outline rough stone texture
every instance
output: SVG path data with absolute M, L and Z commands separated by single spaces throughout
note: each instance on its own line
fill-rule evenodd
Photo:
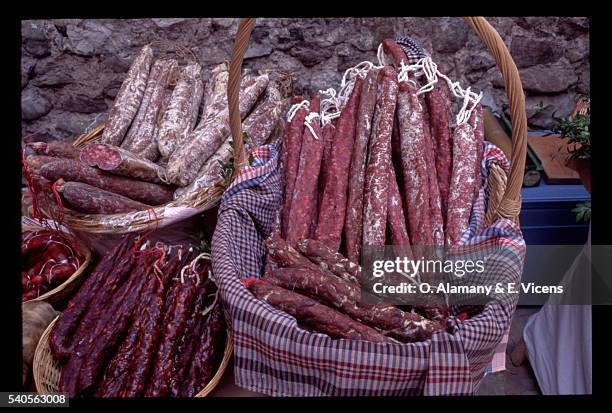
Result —
M 61 139 L 72 139 L 90 125 L 104 119 L 134 56 L 144 44 L 151 43 L 158 54 L 172 53 L 180 46 L 188 47 L 202 64 L 207 78 L 211 68 L 220 61 L 229 60 L 238 20 L 234 18 L 207 18 L 197 19 L 170 18 L 129 20 L 87 19 L 26 20 L 22 22 L 22 123 L 23 135 L 37 131 L 48 133 Z M 288 19 L 262 18 L 257 20 L 244 63 L 246 67 L 281 69 L 295 74 L 295 93 L 310 95 L 321 89 L 338 88 L 343 72 L 363 60 L 376 61 L 376 49 L 383 38 L 406 34 L 418 40 L 453 79 L 484 92 L 483 104 L 495 111 L 507 110 L 507 100 L 495 62 L 480 40 L 462 19 L 454 17 L 399 18 L 328 18 Z M 498 31 L 514 56 L 524 82 L 530 125 L 538 127 L 550 127 L 551 119 L 546 114 L 556 112 L 556 116 L 566 116 L 572 110 L 573 94 L 590 91 L 589 64 L 589 19 L 581 17 L 490 17 L 489 21 Z M 535 105 L 544 103 L 545 111 L 537 111 Z

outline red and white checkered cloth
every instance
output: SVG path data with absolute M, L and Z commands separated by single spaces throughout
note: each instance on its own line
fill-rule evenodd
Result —
M 278 147 L 269 145 L 257 149 L 254 164 L 239 176 L 250 178 L 237 180 L 226 192 L 219 209 L 217 226 L 212 241 L 212 265 L 233 334 L 236 384 L 246 389 L 275 396 L 381 396 L 473 394 L 495 356 L 505 353 L 504 343 L 518 299 L 516 295 L 500 295 L 495 302 L 488 303 L 482 312 L 464 321 L 457 317 L 460 308 L 451 308 L 450 331 L 437 333 L 428 341 L 405 344 L 381 343 L 331 338 L 324 334 L 309 332 L 300 328 L 293 317 L 255 298 L 240 282 L 241 278 L 261 276 L 265 251 L 263 241 L 271 232 L 276 212 L 281 202 L 281 179 L 277 161 Z M 486 274 L 497 282 L 520 282 L 526 246 L 519 227 L 509 220 L 501 219 L 488 228 L 483 228 L 487 189 L 483 187 L 472 212 L 471 224 L 462 241 L 464 245 L 487 248 L 496 252 L 487 256 Z M 486 142 L 483 164 L 483 184 L 490 162 L 496 162 L 507 168 L 508 163 L 501 150 Z

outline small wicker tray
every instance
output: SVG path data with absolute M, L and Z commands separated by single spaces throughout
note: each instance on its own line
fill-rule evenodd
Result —
M 59 316 L 51 322 L 43 333 L 36 348 L 33 361 L 33 373 L 35 385 L 38 393 L 45 394 L 59 393 L 59 385 L 61 374 L 61 363 L 54 358 L 49 345 L 49 336 L 52 329 Z M 226 342 L 223 357 L 217 371 L 211 380 L 195 397 L 205 397 L 218 385 L 229 363 L 233 350 L 233 344 L 230 331 L 228 330 L 226 336 Z
M 85 257 L 85 260 L 81 266 L 66 280 L 58 286 L 34 299 L 27 301 L 45 301 L 49 303 L 53 306 L 66 301 L 76 292 L 83 281 L 85 272 L 92 260 L 92 254 L 89 248 L 80 241 L 81 240 L 76 239 L 77 246 Z M 22 231 L 37 231 L 45 228 L 28 225 L 22 225 Z

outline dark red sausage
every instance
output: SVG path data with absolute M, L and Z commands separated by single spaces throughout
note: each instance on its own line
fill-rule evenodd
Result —
M 368 144 L 372 127 L 372 119 L 375 111 L 379 72 L 371 69 L 363 83 L 357 115 L 357 119 L 354 144 L 350 167 L 345 228 L 346 251 L 348 259 L 354 262 L 359 262 L 361 249 L 363 224 L 363 204 L 364 186 Z
M 127 197 L 136 201 L 152 205 L 158 205 L 166 203 L 173 199 L 174 190 L 170 187 L 156 184 L 110 174 L 84 164 L 77 160 L 62 159 L 55 162 L 48 163 L 41 168 L 41 175 L 52 181 L 62 179 L 66 181 L 79 182 L 83 183 Z
M 313 238 L 322 242 L 337 252 L 340 246 L 342 230 L 344 225 L 347 200 L 348 175 L 355 138 L 355 132 L 357 120 L 357 112 L 363 79 L 357 78 L 350 96 L 338 119 L 330 154 L 329 163 L 329 170 L 325 175 L 324 191 L 319 209 L 317 226 Z
M 321 129 L 319 125 L 319 119 L 315 117 L 310 124 L 316 135 L 314 137 L 309 128 L 304 128 L 302 142 L 302 146 L 300 152 L 298 173 L 296 177 L 288 219 L 288 224 L 286 238 L 290 243 L 294 244 L 303 239 L 308 238 L 312 230 L 312 218 L 316 210 L 317 190 L 318 180 L 324 147 L 324 143 Z M 318 114 L 320 110 L 320 98 L 318 94 L 312 100 L 310 106 L 310 114 L 314 113 Z
M 266 274 L 263 279 L 287 289 L 292 290 L 299 290 L 321 298 L 337 307 L 346 302 L 354 303 L 359 302 L 361 298 L 361 294 L 359 286 L 355 285 L 333 275 L 321 271 L 316 273 L 305 267 L 299 268 L 280 268 L 271 272 Z
M 303 323 L 333 338 L 341 338 L 379 342 L 386 342 L 390 340 L 372 328 L 354 320 L 347 316 L 310 298 L 271 284 L 263 280 L 250 278 L 243 281 L 248 289 L 259 299 L 265 301 L 272 306 L 296 318 L 299 323 Z
M 140 333 L 138 339 L 137 348 L 140 350 L 134 355 L 129 368 L 129 376 L 126 380 L 126 384 L 120 389 L 120 397 L 139 397 L 143 395 L 145 390 L 150 373 L 153 367 L 155 352 L 158 348 L 166 308 L 165 301 L 173 301 L 174 295 L 167 297 L 169 285 L 182 267 L 190 259 L 190 255 L 183 248 L 181 253 L 172 258 L 162 271 L 164 275 L 162 279 L 162 284 L 157 284 L 154 294 L 150 299 L 147 310 L 140 320 Z M 179 289 L 174 289 L 175 293 Z
M 96 291 L 100 288 L 101 291 L 96 298 L 99 299 L 112 288 L 113 282 L 106 281 L 110 273 L 114 279 L 124 278 L 125 274 L 120 273 L 119 268 L 115 267 L 116 263 L 129 253 L 128 249 L 131 245 L 131 240 L 129 236 L 125 236 L 114 248 L 105 255 L 97 265 L 91 274 L 85 281 L 77 293 L 70 301 L 55 324 L 51 332 L 49 340 L 51 349 L 57 359 L 65 359 L 71 354 L 72 348 L 72 341 L 73 335 L 79 326 L 80 322 L 87 312 L 89 305 L 96 295 Z M 99 287 L 105 284 L 105 288 Z
M 435 163 L 435 144 L 432 140 L 429 116 L 424 116 L 424 123 L 423 127 L 425 148 L 427 180 L 429 188 L 429 208 L 433 245 L 444 246 L 444 223 L 442 213 L 441 200 Z M 422 108 L 426 109 L 425 100 L 421 98 L 419 101 Z
M 397 107 L 398 112 L 399 130 L 401 143 L 402 169 L 408 219 L 408 231 L 412 245 L 419 246 L 433 246 L 433 236 L 429 212 L 429 189 L 426 159 L 426 147 L 422 107 L 416 94 L 416 86 L 408 82 L 400 82 Z
M 281 226 L 281 234 L 285 239 L 287 233 L 289 216 L 293 194 L 299 167 L 300 157 L 304 127 L 304 122 L 305 118 L 309 112 L 307 108 L 301 107 L 295 114 L 288 125 L 284 134 L 283 151 L 286 155 L 286 162 L 284 162 L 284 171 L 285 183 L 284 198 L 282 207 Z
M 111 214 L 143 210 L 151 207 L 128 198 L 84 183 L 76 182 L 63 182 L 61 179 L 56 187 L 63 200 L 70 208 L 80 212 L 98 214 Z
M 425 93 L 425 101 L 427 105 L 430 116 L 432 140 L 435 146 L 435 165 L 440 195 L 440 200 L 443 219 L 446 220 L 446 213 L 448 206 L 448 196 L 450 188 L 450 184 L 452 168 L 452 146 L 450 122 L 450 115 L 451 103 L 447 84 L 443 81 L 438 81 L 430 92 Z

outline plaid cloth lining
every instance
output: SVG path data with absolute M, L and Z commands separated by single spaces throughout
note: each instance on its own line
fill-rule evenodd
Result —
M 240 282 L 240 278 L 260 277 L 264 261 L 263 239 L 272 229 L 276 211 L 281 202 L 281 179 L 277 161 L 278 146 L 269 145 L 256 149 L 254 165 L 245 170 L 226 192 L 219 210 L 217 226 L 212 241 L 213 270 L 220 289 L 234 338 L 234 355 L 236 384 L 249 390 L 276 396 L 384 396 L 473 394 L 509 328 L 517 297 L 500 295 L 497 301 L 486 305 L 482 312 L 464 322 L 451 316 L 449 332 L 439 332 L 425 342 L 406 344 L 377 343 L 331 338 L 324 334 L 308 332 L 299 327 L 294 318 L 255 298 Z M 486 274 L 500 282 L 518 282 L 521 276 L 525 247 L 520 229 L 509 220 L 501 219 L 488 228 L 483 228 L 487 191 L 482 187 L 472 213 L 471 224 L 462 241 L 465 245 L 497 251 L 488 257 Z M 484 153 L 484 174 L 490 162 L 508 163 L 501 151 L 487 142 Z M 451 308 L 451 314 L 459 314 L 455 309 Z

